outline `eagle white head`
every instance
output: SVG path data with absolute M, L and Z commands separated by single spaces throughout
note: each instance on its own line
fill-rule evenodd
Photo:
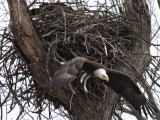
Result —
M 105 81 L 109 82 L 109 78 L 107 74 L 106 75 L 106 70 L 102 68 L 100 68 L 94 71 L 94 76 L 100 78 L 102 80 L 107 80 Z

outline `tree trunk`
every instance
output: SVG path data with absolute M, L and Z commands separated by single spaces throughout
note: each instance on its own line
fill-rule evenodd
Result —
M 76 94 L 74 95 L 70 90 L 66 89 L 61 89 L 57 91 L 51 89 L 51 78 L 53 77 L 53 73 L 57 70 L 60 64 L 55 61 L 47 61 L 48 56 L 40 36 L 36 32 L 33 26 L 25 0 L 7 0 L 10 12 L 10 23 L 9 25 L 14 37 L 13 43 L 16 45 L 17 49 L 20 53 L 31 69 L 37 84 L 46 91 L 49 96 L 48 99 L 52 100 L 52 101 L 64 106 L 64 107 L 71 115 L 73 119 L 102 120 L 110 120 L 113 113 L 113 111 L 118 99 L 118 97 L 114 92 L 110 91 L 106 91 L 104 98 L 94 97 L 97 95 L 91 94 L 86 94 L 80 89 L 75 90 Z M 133 53 L 131 57 L 125 58 L 125 61 L 132 65 L 135 69 L 130 69 L 122 63 L 116 64 L 115 68 L 126 72 L 130 74 L 135 73 L 137 70 L 141 75 L 148 66 L 150 59 L 149 53 L 150 33 L 150 18 L 147 7 L 146 3 L 142 0 L 137 1 L 127 0 L 124 4 L 125 10 L 123 14 L 124 20 L 130 20 L 131 24 L 127 25 L 135 32 L 134 36 L 136 43 L 132 50 Z M 133 76 L 134 78 L 137 76 Z

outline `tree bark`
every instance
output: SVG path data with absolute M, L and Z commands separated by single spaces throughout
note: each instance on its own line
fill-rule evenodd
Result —
M 102 99 L 97 98 L 91 94 L 86 94 L 81 90 L 77 89 L 75 95 L 69 90 L 65 89 L 61 89 L 57 91 L 56 90 L 52 90 L 50 85 L 53 74 L 57 69 L 60 65 L 55 61 L 47 61 L 48 56 L 47 55 L 47 49 L 46 51 L 41 39 L 36 32 L 33 26 L 25 0 L 7 0 L 10 12 L 10 24 L 9 24 L 12 34 L 13 32 L 14 39 L 13 43 L 14 43 L 24 59 L 27 63 L 31 69 L 37 84 L 46 91 L 47 94 L 51 96 L 53 102 L 57 102 L 62 105 L 63 105 L 66 110 L 70 113 L 73 119 L 102 120 L 110 120 L 115 106 L 119 97 L 115 93 L 111 91 L 107 91 L 105 97 Z M 144 72 L 149 63 L 150 59 L 149 53 L 150 33 L 150 18 L 147 7 L 146 3 L 142 0 L 137 1 L 133 0 L 126 0 L 124 4 L 125 10 L 123 14 L 125 20 L 132 20 L 130 26 L 135 33 L 134 35 L 136 40 L 136 43 L 134 47 L 132 52 L 133 52 L 132 56 L 125 59 L 126 61 L 130 61 L 130 64 L 141 74 Z M 130 74 L 134 72 L 133 69 L 130 69 L 126 66 L 122 64 L 116 64 L 115 68 L 122 70 Z M 138 55 L 134 53 L 141 53 Z M 141 10 L 138 9 L 141 8 Z M 45 66 L 50 66 L 48 67 Z

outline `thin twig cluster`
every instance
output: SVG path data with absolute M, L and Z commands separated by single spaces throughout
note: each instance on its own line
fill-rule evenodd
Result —
M 70 7 L 65 4 L 61 3 L 57 3 L 49 4 L 45 3 L 45 4 L 40 5 L 40 7 L 31 10 L 31 16 L 36 29 L 42 37 L 44 44 L 46 44 L 47 48 L 49 47 L 50 52 L 54 58 L 60 62 L 65 62 L 71 59 L 76 56 L 83 56 L 98 62 L 108 63 L 112 68 L 112 63 L 124 56 L 126 56 L 127 52 L 132 49 L 132 45 L 134 44 L 133 35 L 132 31 L 127 27 L 127 23 L 123 23 L 121 15 L 111 13 L 107 6 L 103 5 L 104 6 L 99 6 L 99 10 L 90 10 L 86 8 L 78 8 L 81 10 L 74 10 Z
M 133 44 L 134 44 L 133 35 L 132 31 L 127 27 L 129 23 L 123 21 L 122 16 L 111 12 L 110 8 L 115 6 L 106 7 L 105 4 L 96 6 L 98 9 L 94 10 L 90 10 L 88 6 L 83 6 L 76 3 L 77 10 L 74 10 L 71 6 L 71 4 L 65 3 L 43 3 L 37 8 L 32 8 L 30 11 L 32 21 L 35 28 L 39 35 L 42 39 L 48 51 L 51 58 L 59 62 L 65 62 L 77 56 L 82 56 L 98 62 L 100 62 L 111 68 L 118 60 L 122 60 L 123 57 L 128 56 Z M 37 86 L 30 72 L 29 68 L 20 55 L 16 48 L 16 45 L 12 43 L 14 41 L 12 34 L 5 29 L 2 35 L 1 45 L 0 76 L 6 78 L 0 81 L 0 85 L 3 96 L 3 101 L 0 102 L 1 108 L 7 101 L 11 101 L 10 108 L 10 112 L 16 107 L 17 103 L 21 109 L 21 110 L 17 119 L 21 116 L 27 114 L 30 118 L 34 119 L 27 111 L 31 111 L 40 115 L 44 117 L 42 113 L 48 105 L 50 107 L 50 103 L 46 102 L 47 95 L 44 90 Z M 34 3 L 35 7 L 38 3 Z M 34 110 L 30 106 L 34 106 Z M 92 85 L 93 90 L 94 92 L 94 88 Z

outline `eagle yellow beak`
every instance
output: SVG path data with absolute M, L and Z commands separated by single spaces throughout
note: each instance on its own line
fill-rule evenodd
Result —
M 106 75 L 105 79 L 108 83 L 109 81 L 109 77 L 107 76 Z

